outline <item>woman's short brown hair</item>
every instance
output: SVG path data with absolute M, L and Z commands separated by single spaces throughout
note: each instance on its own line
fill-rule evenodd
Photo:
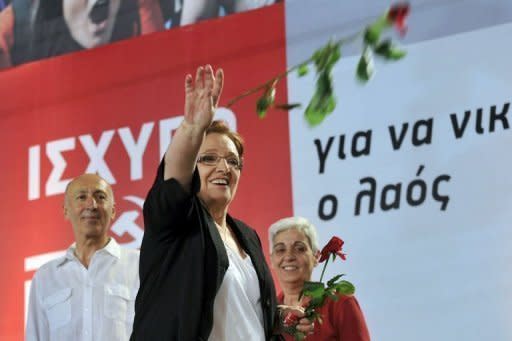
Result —
M 220 120 L 216 120 L 206 129 L 206 135 L 213 133 L 223 134 L 233 141 L 237 150 L 240 159 L 241 161 L 243 156 L 244 150 L 244 141 L 240 134 L 231 130 L 225 121 Z

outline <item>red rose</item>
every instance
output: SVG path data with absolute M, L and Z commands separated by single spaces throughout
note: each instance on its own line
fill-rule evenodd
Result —
M 299 317 L 291 312 L 288 312 L 285 316 L 283 320 L 283 324 L 285 327 L 289 327 L 293 326 L 297 324 L 299 320 Z
M 287 313 L 283 319 L 283 326 L 288 327 L 296 325 L 300 319 L 297 315 L 290 311 L 290 312 Z M 307 308 L 311 300 L 311 297 L 305 296 L 304 296 L 301 301 L 300 305 L 298 306 L 301 308 Z
M 322 250 L 321 252 L 321 256 L 319 260 L 319 262 L 323 262 L 328 259 L 331 254 L 333 254 L 338 255 L 341 259 L 346 260 L 346 254 L 342 253 L 342 249 L 344 242 L 343 240 L 337 237 L 332 237 L 332 238 L 328 243 Z
M 388 21 L 393 24 L 398 31 L 402 36 L 406 34 L 407 28 L 405 21 L 410 11 L 410 5 L 406 2 L 402 2 L 404 3 L 399 3 L 392 6 L 389 11 L 387 17 Z

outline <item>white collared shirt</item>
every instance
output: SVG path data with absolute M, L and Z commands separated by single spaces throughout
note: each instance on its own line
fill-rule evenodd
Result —
M 92 257 L 88 269 L 75 256 L 75 244 L 71 245 L 64 256 L 47 263 L 37 270 L 32 281 L 25 337 L 25 341 L 94 341 L 107 341 L 128 340 L 131 334 L 134 315 L 134 302 L 139 286 L 138 268 L 139 262 L 139 251 L 123 248 L 112 238 L 103 249 L 96 251 Z

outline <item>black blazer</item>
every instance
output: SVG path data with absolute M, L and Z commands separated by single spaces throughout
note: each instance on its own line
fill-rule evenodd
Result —
M 141 247 L 139 271 L 140 279 L 140 287 L 135 304 L 135 316 L 133 330 L 130 340 L 149 341 L 157 340 L 178 341 L 207 340 L 212 328 L 214 299 L 229 265 L 228 256 L 213 219 L 196 195 L 200 187 L 199 176 L 195 171 L 191 193 L 187 194 L 183 188 L 175 179 L 163 180 L 163 161 L 159 168 L 157 178 L 146 199 L 143 210 L 144 214 L 145 231 Z M 276 298 L 274 284 L 263 254 L 260 240 L 256 232 L 244 223 L 229 216 L 227 220 L 243 249 L 251 258 L 258 276 L 266 339 L 280 339 L 273 334 L 276 311 Z

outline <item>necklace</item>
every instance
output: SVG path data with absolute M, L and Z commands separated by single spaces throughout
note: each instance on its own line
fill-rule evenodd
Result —
M 227 225 L 224 227 L 223 227 L 219 224 L 216 221 L 215 224 L 218 230 L 219 230 L 219 234 L 225 245 L 226 244 L 228 243 L 227 234 L 228 236 L 228 229 Z
M 215 221 L 216 226 L 219 231 L 219 234 L 226 250 L 230 250 L 239 254 L 239 256 L 243 259 L 245 258 L 247 254 L 246 253 L 239 245 L 237 241 L 234 236 L 231 235 L 232 233 L 228 226 L 223 227 Z

